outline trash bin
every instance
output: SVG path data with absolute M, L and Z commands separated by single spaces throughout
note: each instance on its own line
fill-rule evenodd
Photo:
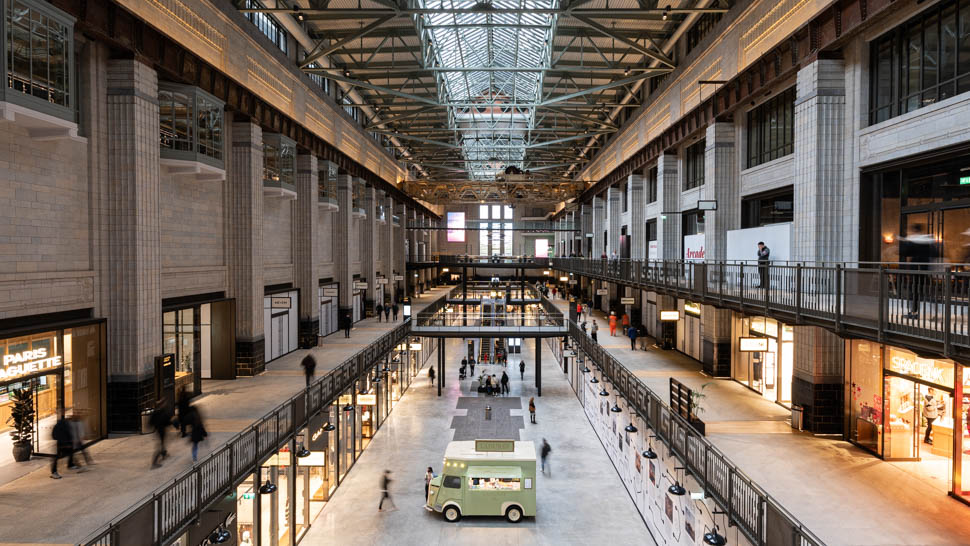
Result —
M 485 408 L 485 420 L 491 420 L 491 412 L 492 408 L 488 405 L 486 405 Z
M 802 406 L 796 405 L 793 404 L 791 408 L 791 424 L 792 428 L 801 431 L 803 430 L 803 414 L 804 410 Z
M 151 420 L 151 416 L 154 410 L 152 409 L 146 409 L 141 412 L 141 433 L 146 434 L 151 433 L 153 428 L 150 422 Z

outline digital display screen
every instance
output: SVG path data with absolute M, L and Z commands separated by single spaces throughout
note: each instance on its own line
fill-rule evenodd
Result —
M 465 212 L 447 212 L 447 242 L 465 242 Z
M 549 241 L 546 239 L 536 239 L 535 244 L 535 258 L 548 258 L 548 253 Z

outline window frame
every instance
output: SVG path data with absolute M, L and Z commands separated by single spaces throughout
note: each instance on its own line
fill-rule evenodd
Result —
M 684 174 L 682 191 L 688 191 L 695 189 L 704 185 L 705 181 L 705 161 L 706 139 L 700 139 L 695 143 L 684 148 Z
M 746 143 L 746 168 L 752 168 L 789 155 L 794 154 L 794 116 L 795 86 L 791 86 L 770 99 L 753 108 L 747 112 Z
M 249 21 L 272 43 L 286 55 L 289 56 L 289 46 L 288 39 L 289 35 L 280 22 L 274 17 L 263 12 L 248 12 L 244 14 Z M 266 7 L 258 0 L 246 0 L 245 5 L 247 9 L 257 9 Z M 274 34 L 269 34 L 271 30 Z
M 0 54 L 0 74 L 5 82 L 0 87 L 0 101 L 7 101 L 73 123 L 78 122 L 77 109 L 78 100 L 77 81 L 77 57 L 75 53 L 74 36 L 75 18 L 48 3 L 35 0 L 0 0 L 3 12 L 0 16 L 0 36 L 2 43 Z M 65 103 L 60 104 L 39 98 L 30 93 L 15 90 L 10 84 L 11 67 L 7 57 L 11 55 L 11 41 L 13 36 L 8 27 L 12 24 L 7 20 L 12 12 L 14 3 L 24 6 L 28 9 L 28 20 L 32 20 L 32 14 L 36 12 L 49 19 L 48 28 L 53 24 L 64 26 L 64 48 L 62 52 L 64 59 L 64 69 L 63 76 L 66 87 L 64 91 Z M 33 83 L 33 57 L 31 57 L 29 72 Z M 48 65 L 47 75 L 50 76 L 50 70 Z M 47 50 L 50 51 L 49 40 Z

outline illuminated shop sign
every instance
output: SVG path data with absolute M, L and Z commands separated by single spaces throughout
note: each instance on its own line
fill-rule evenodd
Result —
M 58 355 L 49 355 L 47 348 L 40 348 L 36 349 L 24 351 L 17 353 L 5 355 L 3 359 L 3 368 L 0 368 L 0 380 L 8 380 L 36 373 L 61 367 L 63 364 L 62 357 Z
M 274 309 L 291 309 L 291 297 L 271 297 L 271 307 Z
M 660 321 L 679 321 L 680 317 L 679 311 L 673 310 L 675 311 L 660 311 Z
M 739 340 L 739 352 L 763 352 L 768 350 L 768 338 L 762 337 L 741 337 Z
M 685 314 L 697 316 L 701 316 L 701 308 L 700 304 L 687 300 L 685 303 L 684 308 Z
M 925 381 L 952 388 L 953 384 L 953 364 L 946 361 L 920 358 L 914 355 L 891 349 L 889 353 L 889 369 L 899 373 L 918 377 Z

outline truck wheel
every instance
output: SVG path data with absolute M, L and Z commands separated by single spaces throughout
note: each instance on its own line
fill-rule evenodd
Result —
M 455 505 L 450 505 L 444 509 L 443 513 L 446 520 L 450 522 L 456 522 L 460 520 L 461 516 L 460 510 Z
M 514 523 L 518 523 L 522 518 L 522 513 L 521 509 L 517 506 L 510 506 L 506 511 L 506 517 L 509 522 Z

